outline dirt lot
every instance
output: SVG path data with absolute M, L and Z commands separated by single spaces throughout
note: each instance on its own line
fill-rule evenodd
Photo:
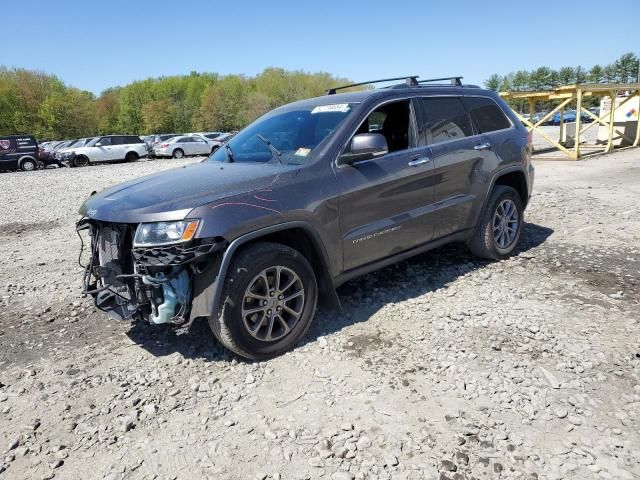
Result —
M 0 173 L 0 479 L 79 478 L 194 479 L 475 479 L 492 478 L 551 479 L 638 479 L 640 473 L 640 153 L 637 149 L 577 163 L 537 163 L 535 196 L 527 213 L 526 237 L 516 257 L 494 264 L 473 259 L 462 246 L 448 246 L 353 281 L 339 289 L 344 312 L 323 311 L 301 346 L 288 354 L 268 362 L 246 364 L 218 347 L 204 323 L 185 334 L 109 321 L 79 295 L 78 240 L 73 229 L 78 204 L 94 189 L 193 160 L 167 160 L 44 172 Z

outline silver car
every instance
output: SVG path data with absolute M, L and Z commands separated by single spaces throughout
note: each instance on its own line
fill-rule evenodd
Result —
M 187 135 L 174 137 L 158 145 L 154 149 L 154 155 L 157 157 L 165 157 L 182 158 L 186 156 L 197 155 L 207 155 L 211 154 L 214 147 L 211 143 L 207 142 L 204 138 L 197 135 Z

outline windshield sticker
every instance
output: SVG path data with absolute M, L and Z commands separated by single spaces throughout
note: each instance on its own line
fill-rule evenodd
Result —
M 308 148 L 301 147 L 296 150 L 295 155 L 298 156 L 306 157 L 310 152 L 311 150 L 312 149 Z
M 350 104 L 332 104 L 330 105 L 326 105 L 316 106 L 311 112 L 311 114 L 331 112 L 338 112 L 345 113 L 350 110 Z

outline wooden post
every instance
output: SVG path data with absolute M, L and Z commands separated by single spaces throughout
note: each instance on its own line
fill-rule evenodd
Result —
M 580 159 L 580 149 L 579 145 L 580 141 L 581 116 L 582 112 L 582 90 L 579 86 L 576 93 L 576 120 L 575 125 L 574 144 L 575 142 L 573 155 L 575 160 Z
M 638 112 L 638 119 L 636 131 L 636 137 L 634 143 L 633 141 L 633 146 L 638 147 L 640 144 L 640 112 Z M 637 95 L 640 99 L 640 92 L 636 92 L 636 97 Z
M 609 116 L 608 135 L 608 140 L 607 145 L 604 151 L 607 152 L 611 152 L 614 148 L 613 144 L 614 124 L 615 103 L 617 96 L 617 90 L 610 90 L 611 101 L 610 112 Z

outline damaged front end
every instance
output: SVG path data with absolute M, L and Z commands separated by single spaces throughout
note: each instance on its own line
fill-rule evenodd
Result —
M 90 240 L 89 260 L 84 271 L 82 284 L 83 294 L 92 296 L 96 307 L 115 319 L 132 321 L 141 320 L 154 324 L 169 324 L 182 327 L 198 316 L 208 316 L 209 299 L 216 277 L 222 252 L 227 245 L 225 241 L 217 238 L 205 239 L 192 239 L 186 242 L 172 244 L 139 246 L 134 241 L 138 224 L 120 224 L 103 222 L 84 218 L 77 223 L 76 229 L 82 241 L 82 232 L 86 232 Z

